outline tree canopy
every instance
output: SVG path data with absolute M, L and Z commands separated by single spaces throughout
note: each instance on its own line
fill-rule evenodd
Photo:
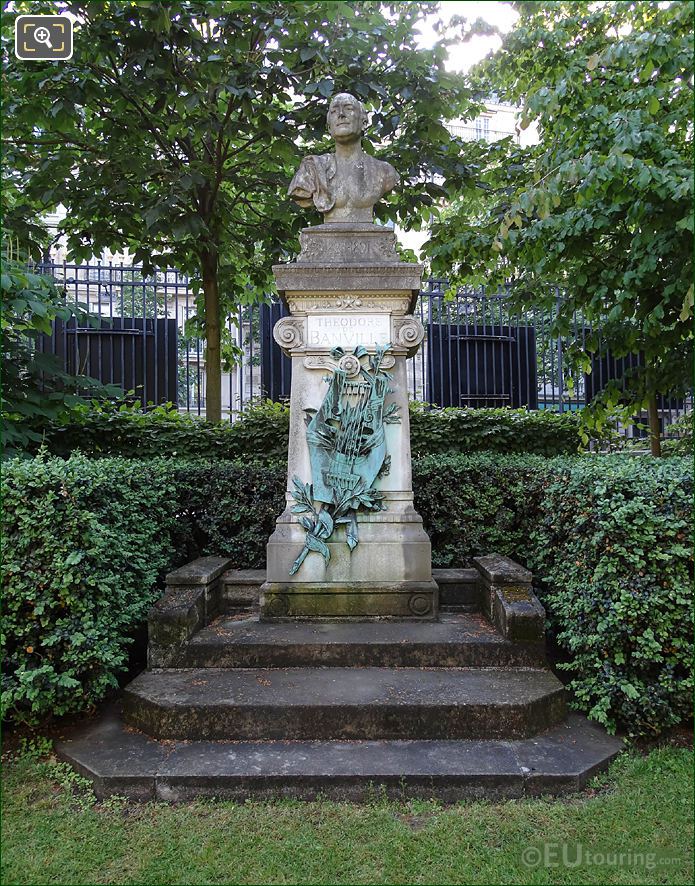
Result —
M 586 415 L 599 424 L 620 405 L 628 414 L 649 403 L 654 437 L 655 394 L 687 390 L 690 374 L 693 304 L 692 265 L 693 7 L 689 2 L 515 3 L 521 17 L 500 48 L 473 72 L 473 84 L 482 95 L 492 90 L 522 109 L 520 128 L 536 123 L 541 143 L 526 149 L 510 140 L 478 146 L 479 188 L 441 213 L 428 248 L 434 269 L 444 275 L 453 270 L 459 278 L 489 282 L 514 279 L 516 294 L 525 307 L 556 298 L 548 283 L 562 286 L 566 295 L 557 326 L 558 333 L 568 335 L 575 309 L 587 324 L 599 324 L 613 355 L 642 354 L 641 365 L 620 384 L 609 385 Z M 592 333 L 584 344 L 570 341 L 565 353 L 577 368 L 587 371 L 600 340 Z
M 129 248 L 136 262 L 173 266 L 191 275 L 201 288 L 200 315 L 205 322 L 208 419 L 220 417 L 220 323 L 233 303 L 256 299 L 272 290 L 271 265 L 297 251 L 299 230 L 313 220 L 285 199 L 286 188 L 303 154 L 328 150 L 324 118 L 331 95 L 349 90 L 364 102 L 372 118 L 364 149 L 378 157 L 388 157 L 402 175 L 402 188 L 377 208 L 377 218 L 398 221 L 404 228 L 417 224 L 439 198 L 452 198 L 470 178 L 457 141 L 441 123 L 447 118 L 474 116 L 477 108 L 461 77 L 444 70 L 447 41 L 443 31 L 432 49 L 419 48 L 417 25 L 424 14 L 436 13 L 436 4 L 361 2 L 215 2 L 180 0 L 168 2 L 104 2 L 44 3 L 41 12 L 69 11 L 76 17 L 73 59 L 67 61 L 26 63 L 16 60 L 11 50 L 14 15 L 36 11 L 36 3 L 15 2 L 4 20 L 6 169 L 23 196 L 9 207 L 7 221 L 17 235 L 30 234 L 25 224 L 35 210 L 64 205 L 68 214 L 62 225 L 72 258 L 79 260 L 108 249 Z M 485 26 L 454 20 L 451 39 L 462 39 Z

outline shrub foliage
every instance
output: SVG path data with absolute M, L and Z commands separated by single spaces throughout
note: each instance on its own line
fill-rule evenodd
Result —
M 30 272 L 17 261 L 4 259 L 0 283 L 2 306 L 0 313 L 0 341 L 2 352 L 2 388 L 0 392 L 0 436 L 4 456 L 14 456 L 41 442 L 43 428 L 51 421 L 67 420 L 75 406 L 85 401 L 77 394 L 77 390 L 89 390 L 96 396 L 113 396 L 118 390 L 114 385 L 103 385 L 94 379 L 66 374 L 55 356 L 37 351 L 37 342 L 41 334 L 50 334 L 52 321 L 58 318 L 66 321 L 75 316 L 81 324 L 93 322 L 80 306 L 68 305 L 51 278 Z
M 484 552 L 496 552 L 525 562 L 528 558 L 528 537 L 540 507 L 539 501 L 542 478 L 552 462 L 540 456 L 526 455 L 507 456 L 479 453 L 469 456 L 454 454 L 427 457 L 413 461 L 413 480 L 416 508 L 421 515 L 432 542 L 432 560 L 435 567 L 457 567 L 469 564 L 472 557 Z
M 691 611 L 692 557 L 691 533 L 692 473 L 683 460 L 638 459 L 615 457 L 560 464 L 543 483 L 542 509 L 529 545 L 529 563 L 543 580 L 543 598 L 559 643 L 569 653 L 569 661 L 562 666 L 572 674 L 571 687 L 579 707 L 610 728 L 619 723 L 634 734 L 655 734 L 689 716 L 692 709 L 692 620 Z
M 180 519 L 185 522 L 185 531 L 189 547 L 189 557 L 212 555 L 229 557 L 237 568 L 265 568 L 267 539 L 275 527 L 275 520 L 285 507 L 286 463 L 268 463 L 201 462 L 189 464 L 172 461 L 172 476 L 180 504 Z
M 252 458 L 277 461 L 286 457 L 289 428 L 289 409 L 285 404 L 261 401 L 247 408 L 233 424 L 207 422 L 196 417 L 179 413 L 172 405 L 143 410 L 139 403 L 129 404 L 92 401 L 89 407 L 76 408 L 68 420 L 47 426 L 42 443 L 54 454 L 67 457 L 76 449 L 94 457 L 119 456 L 127 458 L 154 458 L 162 456 L 173 456 L 181 458 L 209 458 L 229 460 Z
M 155 457 L 165 456 L 213 458 L 230 460 L 252 458 L 270 461 L 285 459 L 289 429 L 289 409 L 287 405 L 270 401 L 260 401 L 246 408 L 232 424 L 212 424 L 191 416 L 179 414 L 174 407 L 158 407 L 145 412 L 137 405 L 100 403 L 95 400 L 90 407 L 78 407 L 68 420 L 50 425 L 46 430 L 43 442 L 52 453 L 66 457 L 76 449 L 93 456 Z M 415 457 L 432 453 L 494 451 L 507 453 L 526 452 L 544 455 L 574 454 L 580 443 L 577 414 L 502 408 L 497 409 L 431 408 L 422 403 L 410 403 L 411 449 Z
M 688 590 L 693 567 L 687 543 L 693 472 L 688 460 L 617 455 L 544 458 L 536 455 L 434 455 L 414 462 L 415 502 L 432 540 L 434 566 L 464 566 L 477 554 L 497 550 L 533 568 L 554 636 L 565 652 L 577 705 L 611 728 L 622 727 L 635 734 L 654 734 L 688 716 L 691 693 L 692 626 Z M 102 698 L 125 665 L 128 639 L 158 592 L 164 572 L 193 557 L 208 554 L 227 555 L 237 568 L 263 567 L 267 539 L 284 504 L 285 463 L 165 459 L 89 458 L 78 454 L 67 459 L 45 458 L 7 461 L 4 477 L 5 599 L 3 638 L 3 708 L 7 716 L 28 718 L 81 710 Z
M 531 456 L 496 457 L 484 454 L 469 456 L 431 457 L 414 462 L 415 503 L 432 539 L 434 566 L 458 566 L 482 551 L 495 551 L 513 557 L 533 570 L 554 638 L 566 655 L 571 687 L 578 707 L 613 730 L 619 726 L 634 734 L 655 734 L 689 716 L 692 709 L 692 620 L 691 616 L 692 554 L 690 523 L 692 496 L 692 470 L 689 460 L 614 455 L 547 459 Z
M 77 712 L 102 698 L 126 663 L 129 638 L 157 595 L 158 578 L 177 561 L 176 490 L 165 462 L 144 464 L 125 460 L 91 460 L 77 454 L 67 461 L 41 458 L 7 461 L 2 481 L 4 558 L 2 704 L 3 716 L 22 718 Z
M 529 411 L 525 409 L 497 408 L 433 408 L 415 402 L 410 408 L 411 446 L 414 457 L 440 453 L 493 451 L 503 453 L 533 453 L 547 456 L 576 453 L 580 447 L 579 422 L 577 413 L 567 412 L 562 414 L 552 411 Z

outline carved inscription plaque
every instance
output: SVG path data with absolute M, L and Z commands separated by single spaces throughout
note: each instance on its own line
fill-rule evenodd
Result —
M 307 319 L 307 347 L 329 348 L 340 347 L 351 349 L 358 345 L 371 346 L 378 344 L 384 345 L 390 343 L 391 333 L 390 314 L 365 314 L 352 313 L 348 314 L 335 314 L 309 315 Z

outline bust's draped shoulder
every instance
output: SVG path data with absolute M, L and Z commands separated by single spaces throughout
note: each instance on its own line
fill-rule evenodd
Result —
M 290 184 L 287 194 L 300 205 L 305 208 L 311 207 L 312 203 L 322 213 L 330 212 L 335 203 L 335 194 L 331 184 L 336 172 L 336 160 L 334 154 L 311 155 L 304 158 Z
M 373 173 L 380 181 L 382 188 L 382 195 L 390 191 L 399 184 L 400 178 L 394 167 L 386 161 L 380 161 L 370 155 L 365 155 L 368 159 L 368 165 L 373 166 Z
M 303 208 L 311 208 L 312 203 L 320 213 L 327 215 L 335 209 L 339 179 L 335 154 L 331 153 L 322 155 L 312 155 L 305 157 L 290 184 L 287 195 Z M 371 206 L 399 183 L 399 177 L 391 163 L 379 160 L 368 154 L 362 152 L 360 164 L 344 175 L 352 175 L 352 190 L 357 192 L 352 195 L 341 208 L 341 212 L 345 210 L 358 209 L 362 212 Z

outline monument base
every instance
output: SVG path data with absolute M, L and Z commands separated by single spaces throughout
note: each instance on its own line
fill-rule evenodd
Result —
M 330 555 L 327 563 L 321 554 L 313 551 L 304 558 L 299 569 L 292 575 L 293 565 L 304 548 L 305 532 L 292 513 L 288 510 L 279 517 L 267 546 L 267 579 L 262 588 L 260 616 L 263 621 L 299 618 L 333 619 L 338 618 L 364 619 L 391 618 L 435 621 L 438 616 L 438 586 L 432 578 L 430 540 L 423 528 L 421 518 L 409 503 L 391 501 L 392 510 L 361 515 L 358 520 L 359 543 L 352 551 L 347 544 L 345 526 L 338 526 L 326 546 Z
M 298 619 L 332 621 L 339 619 L 361 620 L 388 619 L 423 621 L 436 621 L 438 617 L 438 587 L 435 580 L 421 582 L 379 583 L 295 583 L 267 582 L 262 585 L 260 591 L 260 621 L 265 622 L 294 621 Z

